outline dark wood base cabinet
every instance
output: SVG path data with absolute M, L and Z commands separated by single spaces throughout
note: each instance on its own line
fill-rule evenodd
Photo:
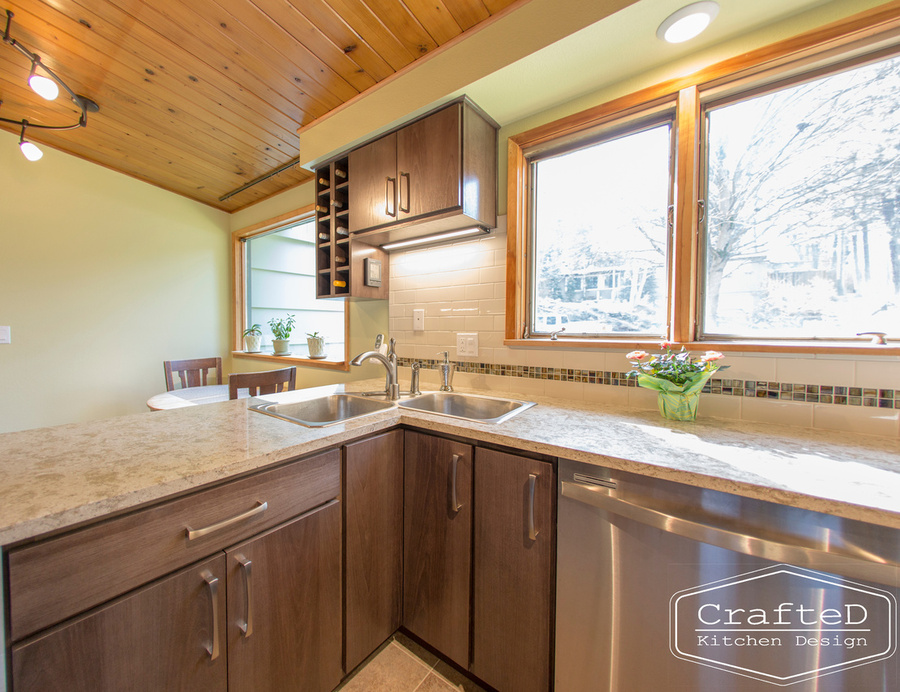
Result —
M 196 564 L 84 616 L 12 648 L 13 691 L 18 692 L 47 692 L 53 690 L 72 692 L 95 692 L 101 690 L 188 690 L 200 692 L 219 692 L 227 686 L 225 570 L 225 556 L 221 554 L 212 559 Z
M 544 692 L 550 689 L 550 668 L 555 537 L 556 475 L 552 464 L 523 457 L 479 448 L 475 460 L 475 480 L 473 626 L 471 673 L 502 692 Z
M 403 625 L 410 631 L 462 667 L 468 667 L 469 651 L 469 629 L 472 505 L 472 446 L 407 430 L 405 439 L 404 490 L 404 522 Z
M 551 686 L 552 609 L 554 584 L 556 473 L 551 463 L 469 445 L 408 430 L 406 434 L 404 496 L 404 600 L 403 623 L 407 630 L 500 692 L 546 692 Z
M 396 430 L 381 435 L 351 443 L 345 446 L 343 503 L 345 515 L 345 670 L 349 673 L 400 627 L 403 559 L 402 552 L 403 518 L 403 431 Z

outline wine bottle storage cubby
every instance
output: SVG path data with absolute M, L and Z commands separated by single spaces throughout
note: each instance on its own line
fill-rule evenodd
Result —
M 316 288 L 317 298 L 388 298 L 388 289 L 386 279 L 375 285 L 366 282 L 367 260 L 376 259 L 379 263 L 379 275 L 387 275 L 387 255 L 382 249 L 350 239 L 350 188 L 352 181 L 349 175 L 348 158 L 342 158 L 315 170 L 315 178 Z

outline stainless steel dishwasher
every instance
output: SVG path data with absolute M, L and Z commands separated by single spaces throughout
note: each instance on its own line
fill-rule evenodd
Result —
M 555 692 L 755 692 L 785 688 L 793 692 L 884 692 L 900 690 L 897 651 L 897 597 L 900 592 L 900 531 L 810 511 L 561 459 L 559 467 L 557 609 Z

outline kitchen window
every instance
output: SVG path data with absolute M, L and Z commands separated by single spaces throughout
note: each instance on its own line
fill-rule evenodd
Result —
M 530 334 L 544 334 L 564 328 L 567 334 L 589 335 L 638 334 L 660 338 L 666 331 L 669 232 L 666 221 L 672 193 L 672 116 L 667 114 L 663 122 L 630 126 L 625 131 L 615 130 L 590 143 L 534 156 L 530 161 L 531 177 L 534 182 L 532 209 L 533 262 L 530 277 Z
M 860 332 L 886 332 L 888 340 L 900 338 L 900 105 L 900 15 L 875 10 L 824 30 L 793 39 L 510 137 L 506 345 L 534 343 L 565 326 L 554 345 L 656 347 L 660 339 L 685 344 L 689 349 L 898 355 L 899 348 Z
M 234 354 L 243 357 L 293 361 L 321 367 L 347 369 L 347 339 L 348 319 L 344 300 L 316 300 L 315 232 L 313 211 L 311 207 L 235 233 L 233 238 L 236 288 L 235 337 L 236 348 Z M 296 321 L 290 340 L 290 356 L 273 356 L 271 342 L 273 337 L 268 321 L 274 318 L 283 318 L 293 314 Z M 254 323 L 262 326 L 262 354 L 243 354 L 242 331 Z M 308 355 L 307 333 L 317 332 L 326 338 L 326 359 L 310 360 Z

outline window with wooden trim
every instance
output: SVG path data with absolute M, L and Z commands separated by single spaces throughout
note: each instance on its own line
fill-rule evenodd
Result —
M 546 338 L 564 323 L 565 331 L 557 335 L 558 345 L 645 345 L 663 339 L 699 347 L 715 345 L 726 350 L 900 354 L 898 346 L 875 346 L 871 332 L 885 332 L 889 341 L 900 336 L 900 13 L 874 11 L 710 68 L 688 78 L 655 87 L 510 138 L 506 344 Z M 659 203 L 657 173 L 650 171 L 638 146 L 621 160 L 603 154 L 615 146 L 625 150 L 646 134 L 659 132 L 670 144 L 663 167 L 672 197 Z M 647 110 L 663 120 L 647 124 Z
M 313 208 L 310 207 L 234 233 L 235 295 L 235 355 L 299 363 L 334 369 L 347 369 L 348 317 L 344 300 L 321 300 L 316 298 L 315 234 Z M 292 315 L 296 321 L 290 339 L 290 356 L 274 356 L 272 345 L 273 334 L 268 321 Z M 256 324 L 262 327 L 261 353 L 243 353 L 243 329 Z M 307 336 L 311 332 L 325 337 L 325 358 L 309 359 Z

